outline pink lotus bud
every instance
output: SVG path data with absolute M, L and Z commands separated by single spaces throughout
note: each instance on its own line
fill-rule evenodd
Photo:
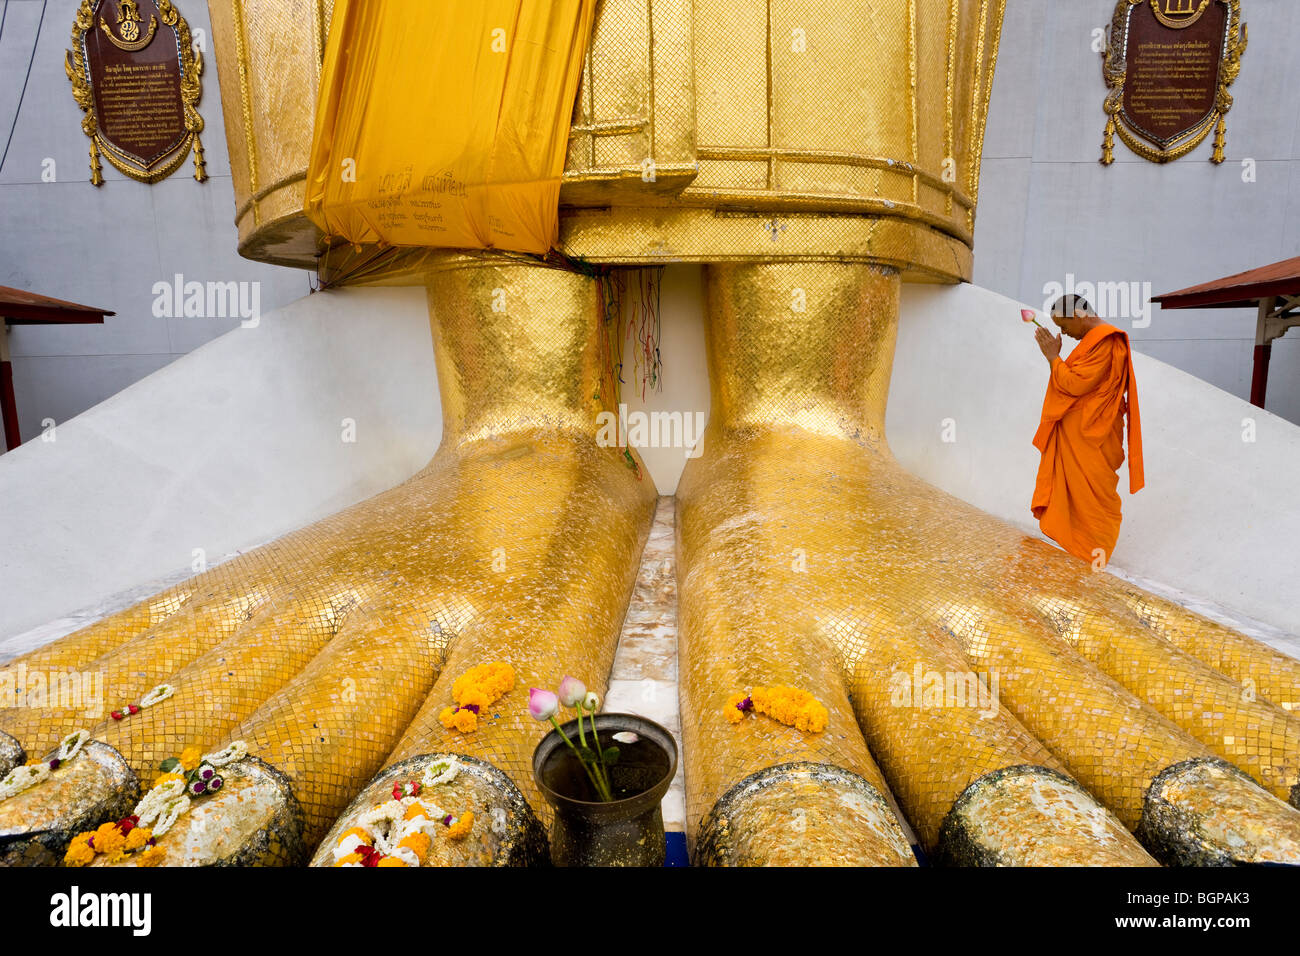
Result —
M 1036 321 L 1036 315 L 1032 310 L 1022 309 L 1021 312 L 1022 320 L 1027 323 L 1031 323 Z
M 559 700 L 556 694 L 548 690 L 530 687 L 528 708 L 530 715 L 537 721 L 547 721 L 556 714 L 559 704 Z
M 559 686 L 559 700 L 564 706 L 572 708 L 577 707 L 587 694 L 587 690 L 583 682 L 571 676 L 566 675 L 562 680 Z
M 587 692 L 583 700 L 583 707 L 594 714 L 598 709 L 600 705 L 600 698 L 593 692 Z

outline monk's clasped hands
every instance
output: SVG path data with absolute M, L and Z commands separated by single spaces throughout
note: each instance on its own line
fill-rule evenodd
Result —
M 1054 336 L 1041 326 L 1035 329 L 1035 337 L 1040 348 L 1049 363 L 1060 356 L 1062 341 L 1060 334 Z

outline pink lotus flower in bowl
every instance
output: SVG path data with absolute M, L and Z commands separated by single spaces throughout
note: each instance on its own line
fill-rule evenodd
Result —
M 558 691 L 559 700 L 565 706 L 571 708 L 577 707 L 587 695 L 587 690 L 584 683 L 576 678 L 566 675 L 560 683 Z
M 528 710 L 533 719 L 540 721 L 546 721 L 550 719 L 557 713 L 559 705 L 559 699 L 556 694 L 548 690 L 537 688 L 530 688 Z

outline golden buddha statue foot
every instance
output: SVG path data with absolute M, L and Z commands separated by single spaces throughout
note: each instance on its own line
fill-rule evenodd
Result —
M 552 685 L 571 672 L 602 694 L 656 500 L 653 482 L 621 449 L 598 446 L 596 418 L 601 409 L 600 313 L 594 279 L 557 269 L 488 258 L 449 262 L 427 279 L 444 414 L 444 440 L 432 463 L 405 483 L 12 663 L 30 673 L 97 669 L 114 713 L 94 721 L 73 710 L 29 707 L 22 687 L 0 712 L 0 727 L 33 754 L 70 747 L 71 731 L 85 726 L 87 743 L 55 766 L 18 767 L 0 805 L 0 848 L 49 834 L 40 863 L 71 849 L 70 862 L 165 865 L 300 864 L 375 772 L 419 754 L 448 751 L 498 768 L 464 778 L 479 781 L 476 796 L 474 832 L 498 824 L 492 809 L 507 808 L 506 832 L 530 833 L 520 792 L 537 806 L 527 759 L 544 728 L 526 715 L 527 687 Z M 510 665 L 513 681 L 475 728 L 446 728 L 437 718 L 453 702 L 453 685 L 468 669 L 494 663 Z M 149 847 L 122 853 L 112 832 L 99 839 L 106 851 L 68 839 L 133 814 L 161 833 Z M 101 751 L 118 755 L 116 775 L 95 771 Z M 516 855 L 504 842 L 494 857 L 525 856 L 526 839 Z
M 800 865 L 814 859 L 819 865 L 856 866 L 913 866 L 917 863 L 910 844 L 878 783 L 829 763 L 797 762 L 769 767 L 741 780 L 719 798 L 699 828 L 694 859 L 695 865 L 735 866 L 757 865 L 778 866 Z
M 1115 816 L 1100 806 L 1078 783 L 1062 773 L 1039 765 L 1011 766 L 987 773 L 968 786 L 954 802 L 940 826 L 935 862 L 940 865 L 965 866 L 1055 866 L 1072 865 L 1155 866 L 1155 861 L 1146 854 Z
M 1300 772 L 1300 739 L 1292 705 L 1300 664 L 1133 588 L 912 477 L 895 464 L 885 440 L 884 422 L 897 314 L 898 276 L 886 267 L 830 261 L 706 266 L 707 331 L 713 411 L 700 456 L 689 462 L 678 489 L 681 684 L 688 811 L 699 860 L 720 863 L 719 854 L 718 820 L 761 827 L 765 834 L 731 836 L 729 846 L 760 845 L 783 862 L 861 861 L 861 811 L 848 809 L 831 786 L 788 792 L 753 784 L 778 766 L 832 764 L 893 795 L 927 855 L 950 862 L 1120 864 L 1235 862 L 1299 862 L 1300 813 L 1288 804 Z M 826 710 L 819 727 L 782 726 L 780 704 L 760 707 L 760 691 L 789 705 L 811 697 Z
M 97 854 L 88 866 L 261 866 L 290 865 L 303 861 L 309 848 L 304 842 L 304 816 L 289 776 L 259 758 L 249 756 L 222 770 L 223 785 L 219 791 L 187 808 L 164 834 L 156 838 L 153 853 Z
M 37 866 L 56 865 L 61 861 L 67 846 L 77 834 L 109 819 L 117 820 L 127 816 L 139 797 L 140 789 L 137 776 L 117 749 L 98 741 L 88 740 L 75 759 L 35 787 L 24 790 L 0 802 L 0 866 Z M 50 755 L 45 765 L 57 757 Z
M 356 846 L 374 847 L 374 839 L 364 827 L 377 818 L 384 824 L 384 808 L 403 803 L 402 821 L 412 832 L 424 832 L 430 839 L 416 842 L 413 855 L 418 866 L 504 866 L 549 865 L 547 833 L 524 795 L 507 774 L 484 761 L 461 754 L 422 754 L 397 762 L 375 776 L 337 820 L 315 852 L 310 865 L 321 867 L 344 866 Z M 404 785 L 424 780 L 431 767 L 439 774 L 453 760 L 457 768 L 453 778 L 432 788 L 423 788 L 400 801 L 394 798 Z M 454 833 L 450 825 L 469 808 L 477 808 L 465 833 Z M 389 824 L 383 835 L 389 838 L 387 850 L 400 846 L 402 840 Z M 429 811 L 423 823 L 411 810 Z M 349 836 L 364 834 L 359 840 Z M 410 827 L 411 820 L 421 826 Z

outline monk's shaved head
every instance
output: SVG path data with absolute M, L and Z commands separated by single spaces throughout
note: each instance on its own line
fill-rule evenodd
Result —
M 1059 297 L 1051 308 L 1051 315 L 1055 318 L 1068 318 L 1080 313 L 1087 315 L 1097 315 L 1083 296 L 1070 294 Z
M 1079 295 L 1069 294 L 1060 297 L 1052 306 L 1051 313 L 1054 322 L 1066 336 L 1075 339 L 1082 339 L 1090 329 L 1099 324 L 1099 318 L 1086 299 Z

